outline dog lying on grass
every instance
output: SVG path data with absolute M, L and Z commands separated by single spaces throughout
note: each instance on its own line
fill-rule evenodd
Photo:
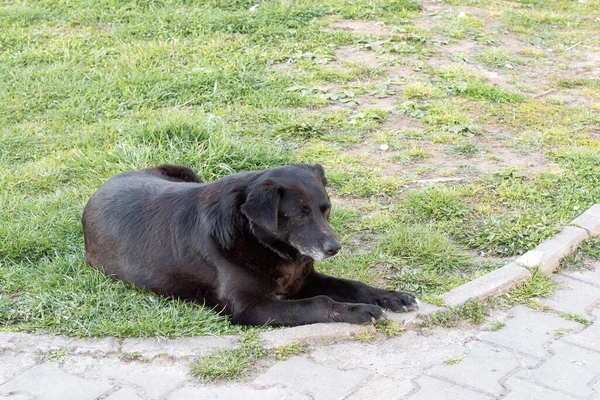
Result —
M 360 282 L 330 277 L 314 270 L 314 261 L 326 259 L 338 253 L 341 246 L 328 222 L 331 204 L 325 189 L 326 179 L 322 165 L 299 164 L 260 171 L 235 174 L 211 183 L 204 183 L 191 169 L 182 166 L 166 165 L 119 174 L 111 178 L 96 191 L 85 206 L 82 219 L 87 263 L 112 277 L 162 295 L 204 303 L 230 315 L 233 323 L 252 325 L 283 325 L 292 326 L 322 322 L 366 323 L 377 320 L 384 315 L 382 308 L 398 311 L 415 310 L 419 301 L 411 294 L 375 288 Z

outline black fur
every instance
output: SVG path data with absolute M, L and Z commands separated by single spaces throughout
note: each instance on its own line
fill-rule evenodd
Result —
M 363 323 L 380 318 L 383 314 L 382 307 L 397 311 L 417 309 L 418 300 L 410 294 L 373 288 L 363 283 L 326 276 L 315 271 L 313 259 L 323 259 L 335 255 L 340 246 L 328 222 L 330 203 L 325 188 L 326 180 L 323 166 L 300 164 L 261 171 L 236 174 L 211 183 L 205 183 L 190 169 L 182 166 L 166 165 L 120 174 L 108 180 L 91 198 L 85 208 L 82 218 L 87 262 L 115 278 L 163 295 L 205 303 L 231 315 L 233 322 L 243 324 L 298 325 L 332 321 Z

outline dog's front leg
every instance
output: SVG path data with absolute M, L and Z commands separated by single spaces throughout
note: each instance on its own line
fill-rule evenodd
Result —
M 248 325 L 276 325 L 293 326 L 325 322 L 344 322 L 358 324 L 373 322 L 383 317 L 383 311 L 379 306 L 368 304 L 353 304 L 337 302 L 325 296 L 319 296 L 298 300 L 257 299 L 241 295 L 233 305 L 232 323 Z
M 416 297 L 408 293 L 386 290 L 373 287 L 361 282 L 331 277 L 315 271 L 306 278 L 303 288 L 293 296 L 296 299 L 306 298 L 323 295 L 329 297 L 335 301 L 349 303 L 361 303 L 374 304 L 387 309 L 398 312 L 404 312 L 417 309 L 419 303 Z

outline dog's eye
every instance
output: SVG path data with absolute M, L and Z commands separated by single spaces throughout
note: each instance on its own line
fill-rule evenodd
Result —
M 302 206 L 300 214 L 295 218 L 302 219 L 309 215 L 311 211 L 310 207 L 306 206 Z
M 324 206 L 320 208 L 322 212 L 325 217 L 329 217 L 330 213 L 331 210 L 329 206 Z

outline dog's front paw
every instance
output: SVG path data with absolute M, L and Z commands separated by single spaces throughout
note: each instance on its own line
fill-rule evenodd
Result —
M 375 303 L 381 307 L 396 312 L 404 312 L 413 311 L 419 308 L 419 301 L 414 295 L 407 293 L 403 292 L 391 291 L 386 291 L 377 296 Z
M 333 320 L 337 322 L 343 322 L 355 324 L 362 324 L 374 322 L 382 318 L 385 314 L 382 308 L 376 305 L 368 304 L 361 304 L 339 303 L 340 305 L 337 310 L 335 310 L 332 316 Z

